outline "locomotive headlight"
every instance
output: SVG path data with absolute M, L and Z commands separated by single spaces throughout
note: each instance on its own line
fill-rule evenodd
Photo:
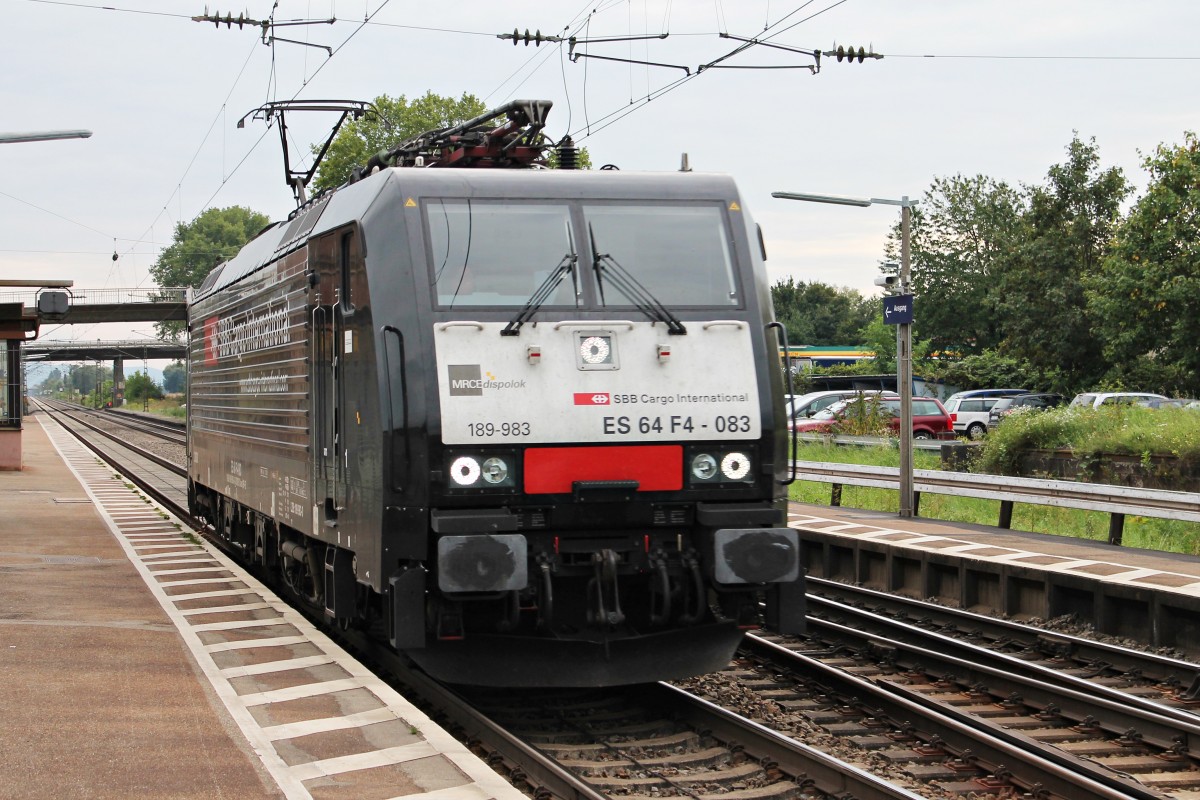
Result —
M 484 452 L 458 452 L 446 453 L 445 470 L 449 477 L 447 483 L 450 490 L 466 490 L 483 492 L 512 491 L 517 487 L 520 468 L 518 454 L 511 452 L 488 453 Z
M 450 470 L 451 477 L 455 484 L 462 487 L 468 487 L 473 485 L 479 480 L 481 473 L 479 462 L 474 458 L 467 456 L 462 456 L 455 459 L 452 464 Z
M 586 330 L 575 332 L 574 337 L 576 352 L 576 365 L 578 370 L 615 370 L 619 369 L 617 338 L 613 332 L 608 330 Z
M 693 459 L 691 468 L 693 476 L 698 480 L 703 481 L 710 480 L 716 475 L 717 469 L 717 461 L 712 455 L 705 453 L 697 454 Z
M 728 480 L 735 481 L 743 480 L 750 473 L 750 459 L 745 453 L 739 452 L 732 452 L 727 454 L 722 458 L 720 466 L 722 475 Z
M 490 484 L 499 484 L 504 482 L 507 477 L 509 472 L 509 468 L 507 464 L 503 459 L 496 457 L 492 457 L 485 460 L 482 465 L 482 474 L 483 480 Z
M 580 356 L 586 364 L 594 365 L 603 363 L 607 361 L 611 350 L 608 338 L 601 336 L 589 336 L 580 343 Z
M 755 452 L 753 448 L 744 446 L 740 450 L 716 446 L 711 449 L 709 445 L 702 450 L 698 447 L 690 453 L 690 469 L 689 482 L 693 487 L 707 486 L 715 489 L 723 485 L 733 489 L 754 482 Z

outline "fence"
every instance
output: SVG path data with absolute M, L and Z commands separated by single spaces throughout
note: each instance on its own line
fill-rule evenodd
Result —
M 919 508 L 919 495 L 923 492 L 1001 501 L 998 527 L 1010 528 L 1013 506 L 1017 502 L 1105 512 L 1109 513 L 1109 544 L 1121 544 L 1125 515 L 1130 514 L 1200 523 L 1200 493 L 1160 490 L 1067 481 L 931 470 L 913 470 L 914 514 Z M 831 505 L 840 506 L 841 487 L 847 485 L 899 489 L 899 468 L 820 462 L 799 462 L 794 462 L 797 480 L 831 483 Z

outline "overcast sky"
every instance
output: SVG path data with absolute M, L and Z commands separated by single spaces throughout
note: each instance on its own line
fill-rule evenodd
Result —
M 568 132 L 589 149 L 594 165 L 613 163 L 625 170 L 676 170 L 685 151 L 694 169 L 730 173 L 765 233 L 772 282 L 786 277 L 850 287 L 872 296 L 887 232 L 900 213 L 893 207 L 849 208 L 771 199 L 774 190 L 880 197 L 920 197 L 936 176 L 983 174 L 1015 184 L 1038 182 L 1064 155 L 1073 134 L 1096 139 L 1105 166 L 1120 166 L 1139 189 L 1145 182 L 1141 155 L 1199 128 L 1195 89 L 1200 68 L 1200 3 L 1188 0 L 592 0 L 418 3 L 402 0 L 278 0 L 275 21 L 337 18 L 337 23 L 276 28 L 277 36 L 333 47 L 332 59 L 323 49 L 288 43 L 262 44 L 258 32 L 190 21 L 205 10 L 204 0 L 118 0 L 110 11 L 84 0 L 0 0 L 3 17 L 0 133 L 82 128 L 95 132 L 89 140 L 0 145 L 0 278 L 74 279 L 77 290 L 152 285 L 147 272 L 176 226 L 210 206 L 244 205 L 278 219 L 295 207 L 285 183 L 278 134 L 258 120 L 236 129 L 237 119 L 270 99 L 372 99 L 378 95 L 475 94 L 491 108 L 518 97 L 554 100 L 547 132 L 555 139 Z M 868 47 L 886 58 L 850 64 L 823 57 L 820 69 L 711 69 L 695 72 L 740 44 L 721 32 L 803 50 L 830 50 L 837 44 Z M 516 28 L 589 38 L 668 33 L 668 38 L 578 45 L 577 52 L 685 66 L 691 71 L 582 58 L 572 64 L 563 45 L 515 46 L 494 36 Z M 45 327 L 44 338 L 136 338 L 152 333 L 152 325 Z M 782 49 L 757 46 L 721 63 L 730 66 L 810 66 L 812 58 Z M 233 9 L 215 0 L 208 10 L 269 17 L 273 2 L 249 0 Z M 288 121 L 303 149 L 333 120 Z

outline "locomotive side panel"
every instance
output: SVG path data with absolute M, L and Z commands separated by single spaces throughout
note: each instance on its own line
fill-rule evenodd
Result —
M 309 411 L 307 265 L 306 253 L 300 249 L 229 288 L 205 297 L 190 309 L 188 421 L 190 481 L 298 531 L 311 533 L 314 527 L 311 498 Z M 228 525 L 239 521 L 210 508 L 210 520 Z
M 374 331 L 374 320 L 363 238 L 359 224 L 349 223 L 320 234 L 309 241 L 310 265 L 313 296 L 311 334 L 312 408 L 314 488 L 314 516 L 319 522 L 313 536 L 331 545 L 354 554 L 352 570 L 356 580 L 369 584 L 378 592 L 384 576 L 378 563 L 382 514 L 382 443 L 377 385 L 379 366 Z

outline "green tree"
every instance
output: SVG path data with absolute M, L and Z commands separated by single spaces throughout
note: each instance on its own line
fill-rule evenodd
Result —
M 163 371 L 163 390 L 168 393 L 180 393 L 186 391 L 187 370 L 185 364 L 180 361 L 167 365 Z
M 66 385 L 62 371 L 55 366 L 39 385 L 39 390 L 41 394 L 49 395 L 49 394 L 62 391 Z
M 1076 135 L 1067 148 L 1067 162 L 1049 168 L 1046 185 L 1031 187 L 1029 211 L 1023 217 L 1024 230 L 1003 272 L 997 276 L 995 312 L 1003 327 L 1002 351 L 1025 359 L 1038 373 L 1058 376 L 1053 389 L 1068 392 L 1077 387 L 1094 385 L 1106 371 L 1100 340 L 1093 333 L 1094 320 L 1088 312 L 1083 284 L 1100 269 L 1120 217 L 1120 204 L 1131 190 L 1120 168 L 1101 169 L 1095 139 L 1085 143 Z
M 896 326 L 884 323 L 881 312 L 877 317 L 870 322 L 863 330 L 863 346 L 873 351 L 875 355 L 868 363 L 871 373 L 893 373 L 897 371 L 896 351 L 897 347 L 897 335 Z
M 1139 198 L 1118 230 L 1112 251 L 1098 272 L 1087 275 L 1086 287 L 1089 315 L 1110 366 L 1105 378 L 1106 385 L 1193 395 L 1200 395 L 1200 347 L 1196 344 L 1200 312 L 1200 144 L 1195 133 L 1187 131 L 1182 145 L 1161 145 L 1142 162 L 1151 177 L 1146 192 Z
M 878 302 L 873 299 L 865 299 L 858 291 L 847 288 L 837 288 L 821 283 L 798 282 L 789 277 L 772 285 L 771 290 L 776 317 L 788 329 L 788 339 L 791 344 L 816 346 L 857 345 L 862 343 L 862 331 L 879 312 Z
M 982 175 L 971 177 L 959 175 L 948 178 L 936 178 L 913 213 L 910 241 L 911 251 L 911 279 L 919 313 L 914 325 L 936 350 L 966 356 L 999 345 L 1001 332 L 997 323 L 995 285 L 1018 234 L 1027 203 L 1020 191 Z M 888 256 L 899 261 L 900 231 L 898 223 L 889 240 Z
M 484 114 L 489 110 L 476 96 L 465 93 L 457 99 L 427 91 L 425 95 L 409 101 L 403 94 L 396 98 L 381 95 L 373 101 L 378 113 L 347 122 L 335 137 L 319 167 L 313 183 L 314 193 L 341 185 L 349 179 L 354 169 L 366 165 L 371 156 L 388 150 L 406 142 L 425 132 L 454 125 Z M 590 169 L 591 162 L 587 148 L 579 148 L 577 155 L 578 169 Z M 549 167 L 558 167 L 558 151 L 550 150 L 547 154 Z M 320 147 L 313 147 L 314 155 Z
M 1057 382 L 1057 375 L 1046 376 L 1038 373 L 1025 361 L 1019 358 L 1000 355 L 999 350 L 992 349 L 957 360 L 941 359 L 928 363 L 921 374 L 925 377 L 935 377 L 948 385 L 961 389 L 990 388 L 1025 388 L 1031 391 L 1041 391 Z
M 270 223 L 269 217 L 240 206 L 232 206 L 224 209 L 211 208 L 204 211 L 191 222 L 177 224 L 171 245 L 164 249 L 149 271 L 160 287 L 198 287 L 216 266 L 236 255 L 240 248 Z M 162 322 L 155 325 L 161 339 L 177 340 L 183 329 L 182 322 Z
M 127 400 L 140 402 L 146 399 L 160 399 L 164 396 L 162 389 L 147 373 L 139 371 L 128 377 L 125 382 L 125 396 Z
M 483 114 L 488 110 L 483 102 L 473 95 L 465 93 L 458 99 L 427 93 L 410 101 L 403 94 L 394 99 L 385 94 L 378 97 L 373 101 L 378 113 L 347 122 L 332 142 L 319 168 L 313 183 L 314 192 L 339 186 L 347 181 L 355 168 L 365 165 L 372 155 L 399 145 L 427 131 L 450 126 Z
M 90 364 L 73 366 L 68 377 L 69 386 L 82 395 L 95 393 L 98 386 L 102 386 L 107 382 L 111 382 L 112 376 L 111 368 Z

